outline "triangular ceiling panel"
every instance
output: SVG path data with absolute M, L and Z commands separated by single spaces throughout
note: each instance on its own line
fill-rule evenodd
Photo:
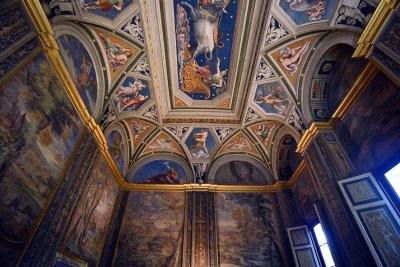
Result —
M 130 63 L 137 55 L 141 50 L 138 48 L 132 45 L 127 41 L 107 31 L 97 28 L 93 28 L 94 32 L 97 34 L 101 44 L 105 52 L 104 57 L 108 64 L 111 78 L 113 81 L 123 70 L 127 68 Z
M 170 136 L 164 132 L 160 132 L 147 146 L 144 151 L 143 154 L 159 152 L 164 152 L 181 154 L 181 155 L 185 156 L 185 154 L 178 143 Z
M 218 157 L 224 154 L 229 153 L 238 153 L 251 154 L 256 156 L 261 159 L 262 159 L 262 157 L 259 153 L 258 151 L 252 143 L 248 138 L 243 132 L 239 132 L 236 134 L 224 143 L 223 145 L 217 153 L 216 157 Z

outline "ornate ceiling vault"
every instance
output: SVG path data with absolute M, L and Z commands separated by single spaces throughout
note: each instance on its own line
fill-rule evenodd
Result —
M 42 1 L 41 7 L 25 2 L 43 33 L 42 40 L 52 41 L 47 53 L 59 50 L 59 54 L 53 54 L 52 63 L 57 65 L 56 71 L 62 76 L 71 98 L 89 130 L 98 133 L 101 127 L 98 140 L 109 163 L 122 184 L 139 182 L 140 169 L 151 161 L 167 160 L 180 166 L 165 165 L 168 170 L 180 170 L 184 178 L 179 183 L 193 183 L 195 177 L 204 177 L 204 173 L 217 176 L 214 164 L 220 166 L 239 155 L 241 160 L 251 163 L 267 176 L 262 184 L 273 184 L 280 179 L 288 179 L 294 170 L 288 171 L 288 165 L 295 156 L 293 152 L 311 121 L 328 119 L 333 112 L 329 106 L 327 81 L 337 73 L 335 66 L 342 63 L 342 53 L 352 53 L 360 33 L 367 24 L 379 2 L 371 0 L 329 1 L 299 1 L 195 0 L 180 1 L 176 0 L 153 1 L 147 0 L 127 0 L 107 5 L 108 1 Z M 48 28 L 43 10 L 49 20 L 52 29 Z M 363 70 L 366 64 L 360 62 L 358 66 Z M 60 55 L 65 67 L 58 63 Z M 208 176 L 210 182 L 216 177 Z

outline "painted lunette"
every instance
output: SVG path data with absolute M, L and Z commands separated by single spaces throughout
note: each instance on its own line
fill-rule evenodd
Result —
M 382 0 L 379 4 L 371 19 L 366 27 L 357 43 L 357 47 L 354 53 L 353 52 L 353 57 L 366 57 L 371 52 L 373 47 L 373 43 L 383 25 L 390 16 L 390 15 L 400 4 L 400 0 Z
M 59 53 L 59 48 L 56 42 L 55 35 L 45 14 L 39 2 L 39 1 L 22 0 L 22 4 L 33 23 L 37 31 L 38 36 L 46 55 L 65 90 L 82 121 L 85 126 L 95 139 L 98 144 L 100 151 L 116 180 L 120 185 L 124 183 L 124 180 L 117 167 L 113 161 L 108 151 L 107 143 L 104 134 L 103 134 L 99 125 L 95 121 L 88 111 L 83 102 L 65 66 Z
M 354 105 L 358 98 L 367 87 L 373 79 L 379 70 L 373 63 L 369 62 L 360 75 L 354 83 L 352 87 L 339 105 L 336 110 L 332 115 L 329 121 L 325 122 L 313 122 L 309 128 L 305 132 L 299 142 L 297 147 L 296 152 L 303 154 L 308 146 L 311 142 L 314 136 L 315 136 L 322 130 L 332 130 L 338 122 L 344 118 Z

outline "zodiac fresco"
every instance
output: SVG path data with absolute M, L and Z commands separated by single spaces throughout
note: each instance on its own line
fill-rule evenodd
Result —
M 317 0 L 283 0 L 285 1 L 280 1 L 280 5 L 290 17 L 294 20 L 296 24 L 303 24 L 309 22 L 313 22 L 328 19 L 331 15 L 334 9 L 335 1 Z
M 200 129 L 194 129 L 191 134 L 186 141 L 186 144 L 188 148 L 193 159 L 208 159 L 210 156 L 209 150 L 214 146 L 215 142 L 215 141 L 208 129 L 202 128 L 198 128 Z
M 83 11 L 86 12 L 90 12 L 95 14 L 113 19 L 124 9 L 133 2 L 131 1 L 133 0 L 97 0 L 99 1 L 93 0 L 80 0 L 80 5 Z
M 292 76 L 297 72 L 299 63 L 301 62 L 303 56 L 307 50 L 309 46 L 310 42 L 306 41 L 303 45 L 293 48 L 291 48 L 287 46 L 282 48 L 280 51 L 279 61 L 284 68 L 289 71 L 290 76 Z
M 119 112 L 124 111 L 133 110 L 137 110 L 150 98 L 149 89 L 147 83 L 139 79 L 135 78 L 128 78 L 117 90 L 115 94 L 113 99 L 116 107 Z
M 289 101 L 284 91 L 282 86 L 277 82 L 271 82 L 273 83 L 262 84 L 258 85 L 254 99 L 255 104 L 256 103 L 268 113 L 274 113 L 282 115 L 286 115 L 288 109 Z
M 175 1 L 176 5 L 176 24 L 177 56 L 178 60 L 180 89 L 194 99 L 198 100 L 207 99 L 211 99 L 226 91 L 226 83 L 228 75 L 228 70 L 230 58 L 236 13 L 237 1 L 232 3 L 228 0 L 200 1 L 191 0 L 185 2 Z
M 108 61 L 111 65 L 112 67 L 112 71 L 115 72 L 119 66 L 120 67 L 121 67 L 125 65 L 130 57 L 132 56 L 132 51 L 128 48 L 124 48 L 123 46 L 111 41 L 110 38 L 106 37 L 102 34 L 100 34 L 100 36 L 105 46 Z
M 187 178 L 184 169 L 177 163 L 173 161 L 169 160 L 156 160 L 150 162 L 146 164 L 140 168 L 138 170 L 134 175 L 133 180 L 134 183 L 155 184 L 177 184 L 186 183 Z
M 93 62 L 88 52 L 81 42 L 75 37 L 70 35 L 62 35 L 57 38 L 57 40 L 60 46 L 60 53 L 64 62 L 75 85 L 83 101 L 90 112 L 94 111 L 96 102 L 97 94 L 97 83 L 96 74 Z

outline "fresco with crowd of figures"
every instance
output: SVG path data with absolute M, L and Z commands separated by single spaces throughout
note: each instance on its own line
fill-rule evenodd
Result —
M 0 266 L 9 266 L 19 251 L 14 248 L 21 248 L 28 237 L 47 201 L 73 149 L 78 140 L 83 128 L 78 116 L 68 98 L 51 66 L 43 54 L 41 54 L 26 66 L 11 80 L 1 88 L 0 93 L 0 211 L 2 215 L 0 221 Z
M 277 224 L 274 218 L 274 206 L 273 201 L 270 195 L 265 193 L 218 193 L 216 199 L 219 249 L 221 266 L 284 266 L 284 262 L 281 253 L 280 241 L 277 239 L 278 233 L 278 229 Z
M 114 262 L 114 266 L 163 266 L 168 267 L 177 266 L 181 266 L 184 222 L 184 212 L 185 194 L 177 192 L 132 192 L 128 201 L 119 235 L 119 239 L 115 255 Z
M 90 266 L 95 266 L 99 261 L 105 240 L 112 213 L 115 200 L 117 195 L 118 187 L 110 170 L 101 155 L 93 170 L 87 190 L 83 195 L 79 203 L 68 229 L 66 236 L 66 240 L 64 244 L 64 249 L 78 256 L 83 259 L 87 260 Z
M 388 160 L 394 156 L 399 155 L 400 151 L 399 141 L 400 139 L 400 107 L 398 104 L 400 100 L 400 92 L 397 86 L 394 84 L 382 74 L 378 74 L 362 94 L 347 115 L 335 129 L 341 143 L 358 171 L 361 173 L 367 172 Z

